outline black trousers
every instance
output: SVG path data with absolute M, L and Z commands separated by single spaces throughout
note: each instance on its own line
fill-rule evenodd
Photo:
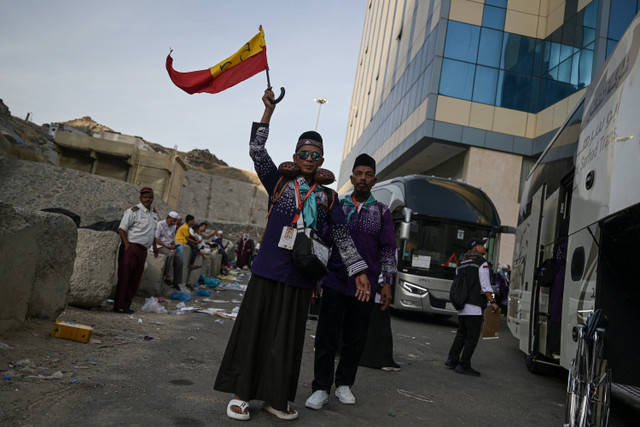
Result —
M 368 331 L 363 352 L 359 361 L 359 365 L 362 366 L 379 369 L 385 367 L 392 367 L 396 365 L 393 356 L 393 337 L 391 327 L 391 320 L 390 309 L 381 310 L 381 304 L 375 304 L 374 308 L 372 309 Z
M 471 367 L 470 361 L 476 347 L 482 329 L 483 317 L 482 315 L 475 316 L 458 316 L 459 327 L 449 352 L 448 360 L 461 365 L 465 368 Z
M 368 302 L 360 302 L 353 296 L 346 295 L 324 286 L 315 342 L 314 379 L 312 385 L 312 391 L 323 390 L 329 391 L 334 383 L 334 364 L 338 343 L 342 332 L 342 344 L 339 363 L 335 372 L 335 383 L 336 387 L 344 385 L 350 386 L 354 384 L 360 358 L 364 349 L 371 313 L 374 303 L 373 298 Z
M 194 264 L 196 258 L 199 252 L 198 245 L 189 241 L 187 241 L 187 245 L 191 248 L 191 253 L 189 263 L 190 266 Z
M 293 287 L 253 274 L 250 279 L 220 366 L 214 386 L 215 390 L 235 394 L 245 401 L 256 399 L 266 401 L 274 408 L 281 411 L 287 411 L 287 404 L 294 401 L 299 381 L 300 370 L 306 332 L 306 321 L 312 290 Z

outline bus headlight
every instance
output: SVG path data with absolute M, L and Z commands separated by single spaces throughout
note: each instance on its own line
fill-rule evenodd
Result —
M 410 293 L 420 295 L 424 295 L 428 293 L 428 290 L 419 286 L 409 283 L 405 281 L 400 281 L 400 286 L 405 290 Z

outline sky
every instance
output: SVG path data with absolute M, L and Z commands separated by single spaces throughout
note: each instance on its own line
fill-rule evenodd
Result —
M 271 82 L 277 97 L 283 86 L 287 93 L 273 115 L 267 147 L 276 164 L 291 160 L 297 138 L 303 131 L 315 129 L 319 114 L 318 131 L 323 136 L 325 148 L 325 167 L 338 175 L 344 143 L 366 6 L 365 0 L 214 0 L 206 1 L 124 0 L 97 1 L 91 0 L 0 0 L 0 97 L 13 115 L 24 119 L 29 112 L 35 124 L 67 121 L 86 116 L 123 134 L 137 136 L 169 148 L 177 145 L 179 150 L 207 149 L 231 166 L 254 171 L 248 150 L 251 122 L 260 120 L 264 109 L 261 98 L 266 87 L 266 74 L 260 73 L 219 94 L 187 94 L 172 83 L 165 68 L 166 55 L 173 49 L 174 69 L 183 72 L 207 69 L 232 55 L 254 36 L 262 24 L 265 34 Z M 319 106 L 315 98 L 326 98 L 329 103 Z

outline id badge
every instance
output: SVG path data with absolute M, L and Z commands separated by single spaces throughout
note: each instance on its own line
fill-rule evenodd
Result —
M 284 226 L 281 235 L 278 245 L 278 247 L 289 250 L 292 250 L 294 245 L 296 234 L 296 230 L 294 227 Z

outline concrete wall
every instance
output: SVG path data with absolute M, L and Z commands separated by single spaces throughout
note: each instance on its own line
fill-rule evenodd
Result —
M 58 166 L 70 168 L 110 178 L 122 180 L 141 187 L 148 186 L 154 188 L 157 197 L 162 199 L 175 209 L 183 183 L 186 166 L 181 162 L 176 160 L 174 154 L 161 153 L 141 148 L 139 144 L 114 140 L 108 140 L 67 132 L 56 132 L 55 142 L 62 154 L 58 157 Z M 139 139 L 122 135 L 121 138 Z
M 471 185 L 481 188 L 489 197 L 497 208 L 502 225 L 516 226 L 517 222 L 519 205 L 518 196 L 522 158 L 518 155 L 500 152 L 474 147 L 470 147 L 466 154 L 463 172 L 463 180 Z M 515 234 L 502 234 L 498 262 L 512 264 L 513 252 L 515 241 Z
M 252 229 L 251 235 L 255 239 L 259 239 L 266 224 L 268 195 L 262 186 L 227 178 L 217 175 L 212 175 L 189 169 L 186 174 L 186 186 L 182 191 L 180 199 L 179 210 L 183 217 L 187 214 L 194 215 L 197 222 L 206 221 L 210 224 L 210 229 L 223 229 L 226 237 L 234 241 L 241 237 L 243 227 L 247 225 Z
M 139 203 L 139 187 L 119 180 L 97 176 L 65 168 L 0 156 L 0 200 L 21 207 L 37 210 L 53 207 L 61 207 L 81 215 L 81 225 L 89 225 L 99 221 L 119 220 L 126 209 Z M 153 205 L 158 212 L 160 219 L 164 219 L 171 208 L 157 196 Z
M 74 265 L 77 237 L 77 229 L 73 221 L 67 216 L 17 208 L 7 203 L 0 202 L 0 251 L 2 257 L 0 267 L 0 331 L 6 330 L 29 318 L 55 319 L 65 309 L 69 295 L 69 284 Z

